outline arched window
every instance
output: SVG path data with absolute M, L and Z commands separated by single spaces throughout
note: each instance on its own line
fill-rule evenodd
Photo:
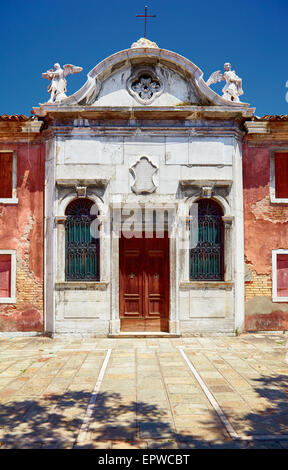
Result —
M 223 212 L 218 203 L 211 199 L 201 199 L 197 201 L 198 207 L 198 242 L 195 248 L 190 249 L 190 280 L 224 280 L 224 231 L 222 218 Z
M 95 206 L 91 212 L 94 202 L 89 199 L 83 198 L 79 198 L 74 200 L 67 206 L 65 214 L 67 217 L 65 227 L 65 248 L 66 252 L 65 273 L 65 277 L 66 281 L 100 281 L 100 241 L 99 237 L 92 237 L 94 230 L 90 227 L 97 217 L 98 210 L 95 211 Z

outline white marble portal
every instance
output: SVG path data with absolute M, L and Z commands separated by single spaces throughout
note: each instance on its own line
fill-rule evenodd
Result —
M 244 266 L 241 138 L 241 119 L 253 114 L 248 104 L 229 102 L 216 94 L 204 82 L 201 70 L 182 56 L 162 49 L 136 47 L 118 53 L 101 62 L 88 75 L 87 83 L 77 92 L 59 103 L 46 104 L 34 109 L 35 114 L 47 122 L 45 209 L 45 328 L 47 333 L 76 333 L 94 335 L 118 334 L 120 330 L 119 309 L 119 240 L 111 234 L 112 211 L 115 204 L 137 204 L 143 207 L 155 208 L 169 203 L 174 207 L 179 220 L 187 218 L 192 203 L 202 196 L 214 198 L 222 206 L 225 229 L 225 274 L 223 282 L 194 282 L 189 279 L 189 251 L 183 247 L 176 231 L 169 244 L 170 266 L 170 308 L 169 317 L 170 333 L 190 335 L 201 334 L 234 334 L 236 329 L 242 331 L 244 323 Z M 79 187 L 100 209 L 102 228 L 100 243 L 100 282 L 65 282 L 65 207 L 79 194 Z

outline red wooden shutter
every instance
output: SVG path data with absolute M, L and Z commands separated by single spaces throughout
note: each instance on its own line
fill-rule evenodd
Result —
M 10 297 L 11 295 L 11 255 L 6 255 L 2 254 L 4 255 L 0 255 L 0 297 Z
M 275 194 L 276 198 L 288 198 L 288 152 L 276 152 L 275 155 Z
M 288 255 L 286 254 L 278 254 L 277 257 L 277 296 L 280 297 L 288 297 Z
M 12 174 L 13 158 L 13 154 L 12 152 L 9 152 L 5 153 L 0 153 L 0 198 L 12 198 Z

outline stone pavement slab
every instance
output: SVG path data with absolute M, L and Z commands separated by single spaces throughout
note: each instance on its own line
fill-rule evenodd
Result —
M 94 338 L 58 337 L 53 339 L 44 337 L 13 337 L 12 332 L 10 337 L 0 337 L 0 448 L 74 448 L 123 449 L 256 448 L 287 448 L 288 426 L 288 373 L 287 334 L 245 334 L 238 337 L 142 338 Z M 234 439 L 225 423 L 225 418 L 235 432 Z M 106 363 L 107 352 L 110 347 L 111 355 Z M 99 384 L 100 371 L 104 372 Z M 179 348 L 186 354 L 186 361 Z M 84 421 L 88 426 L 83 432 Z M 91 414 L 86 414 L 89 405 Z

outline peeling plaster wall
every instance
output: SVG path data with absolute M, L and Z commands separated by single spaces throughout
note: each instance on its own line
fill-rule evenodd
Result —
M 1 143 L 0 149 L 17 151 L 17 190 L 18 204 L 8 204 L 0 203 L 0 250 L 16 250 L 16 304 L 0 304 L 0 331 L 43 331 L 43 200 L 44 178 L 44 151 L 41 145 L 16 143 L 12 145 Z
M 246 331 L 265 330 L 288 330 L 288 303 L 272 302 L 272 249 L 288 249 L 288 205 L 270 203 L 270 158 L 272 149 L 284 146 L 283 142 L 263 143 L 252 143 L 247 140 L 243 147 L 243 186 L 244 208 L 244 225 L 246 273 L 245 280 L 245 327 Z M 249 136 L 251 140 L 254 138 Z

